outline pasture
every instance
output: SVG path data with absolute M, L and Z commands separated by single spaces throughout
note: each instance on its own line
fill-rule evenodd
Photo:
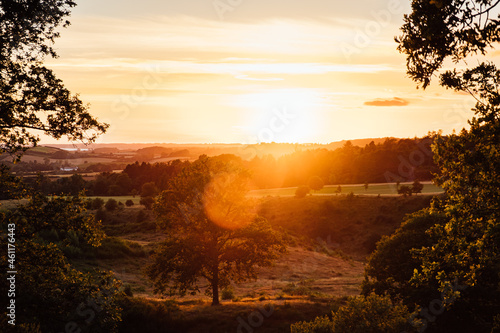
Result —
M 396 183 L 382 183 L 378 184 L 368 184 L 368 188 L 366 190 L 364 184 L 349 184 L 341 185 L 341 193 L 337 192 L 338 185 L 330 185 L 324 186 L 324 188 L 318 191 L 311 191 L 310 194 L 315 195 L 345 195 L 351 193 L 358 195 L 370 195 L 393 196 L 398 195 Z M 249 195 L 255 197 L 278 196 L 294 196 L 297 187 L 289 187 L 285 188 L 262 189 L 249 191 Z M 423 186 L 422 194 L 434 195 L 443 193 L 443 189 L 429 182 L 422 182 Z M 411 181 L 399 184 L 402 185 L 412 185 Z

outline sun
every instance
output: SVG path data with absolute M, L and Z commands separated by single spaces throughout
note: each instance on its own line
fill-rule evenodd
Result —
M 306 89 L 281 89 L 277 90 L 269 91 L 246 95 L 244 101 L 246 107 L 251 109 L 250 118 L 247 126 L 251 136 L 258 142 L 276 142 L 303 143 L 314 142 L 320 125 L 320 120 L 321 98 L 320 93 L 314 90 Z

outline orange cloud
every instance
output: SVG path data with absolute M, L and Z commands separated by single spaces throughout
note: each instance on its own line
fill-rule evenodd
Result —
M 383 99 L 376 99 L 371 101 L 367 101 L 363 104 L 365 105 L 370 106 L 405 106 L 409 104 L 409 101 L 406 100 L 401 98 L 395 97 L 392 99 L 385 100 Z

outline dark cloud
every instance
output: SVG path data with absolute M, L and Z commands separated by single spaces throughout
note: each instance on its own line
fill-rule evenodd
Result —
M 376 99 L 371 101 L 367 101 L 363 104 L 365 105 L 370 106 L 405 106 L 409 104 L 409 101 L 406 100 L 401 98 L 395 97 L 392 99 Z

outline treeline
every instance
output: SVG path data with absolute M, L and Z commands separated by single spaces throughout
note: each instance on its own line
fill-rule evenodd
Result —
M 127 165 L 123 171 L 119 173 L 113 172 L 104 172 L 98 175 L 92 180 L 86 180 L 81 174 L 75 174 L 69 177 L 60 178 L 54 181 L 49 177 L 42 174 L 35 178 L 24 179 L 34 188 L 47 195 L 57 195 L 66 194 L 75 195 L 82 192 L 90 196 L 110 196 L 133 195 L 141 195 L 145 184 L 153 182 L 158 190 L 162 190 L 166 189 L 168 181 L 178 173 L 184 166 L 189 164 L 189 162 L 176 160 L 166 163 L 158 163 L 154 164 L 137 162 Z
M 352 145 L 348 140 L 343 147 L 333 150 L 322 149 L 299 151 L 276 159 L 270 155 L 261 158 L 256 157 L 248 163 L 248 168 L 253 171 L 253 177 L 256 187 L 261 188 L 289 187 L 305 185 L 311 177 L 319 176 L 326 185 L 370 183 L 400 182 L 418 180 L 430 180 L 438 170 L 433 160 L 431 147 L 432 139 L 427 138 L 403 139 L 396 139 L 388 138 L 382 143 L 376 144 L 372 142 L 362 147 Z
M 372 142 L 364 147 L 355 146 L 348 142 L 342 147 L 335 150 L 320 149 L 299 151 L 277 158 L 271 155 L 256 157 L 249 161 L 245 161 L 233 155 L 218 155 L 220 160 L 232 160 L 251 171 L 253 187 L 262 188 L 295 187 L 307 184 L 312 177 L 320 177 L 325 185 L 365 183 L 378 183 L 420 180 L 430 180 L 437 170 L 432 158 L 430 137 L 420 139 L 387 139 L 382 143 L 376 144 Z M 155 163 L 137 162 L 127 165 L 121 173 L 103 172 L 90 181 L 78 174 L 53 181 L 48 177 L 41 175 L 36 181 L 30 180 L 35 188 L 46 194 L 75 194 L 85 191 L 88 196 L 142 195 L 144 184 L 153 183 L 158 191 L 166 189 L 169 181 L 191 162 L 176 160 L 165 163 Z

